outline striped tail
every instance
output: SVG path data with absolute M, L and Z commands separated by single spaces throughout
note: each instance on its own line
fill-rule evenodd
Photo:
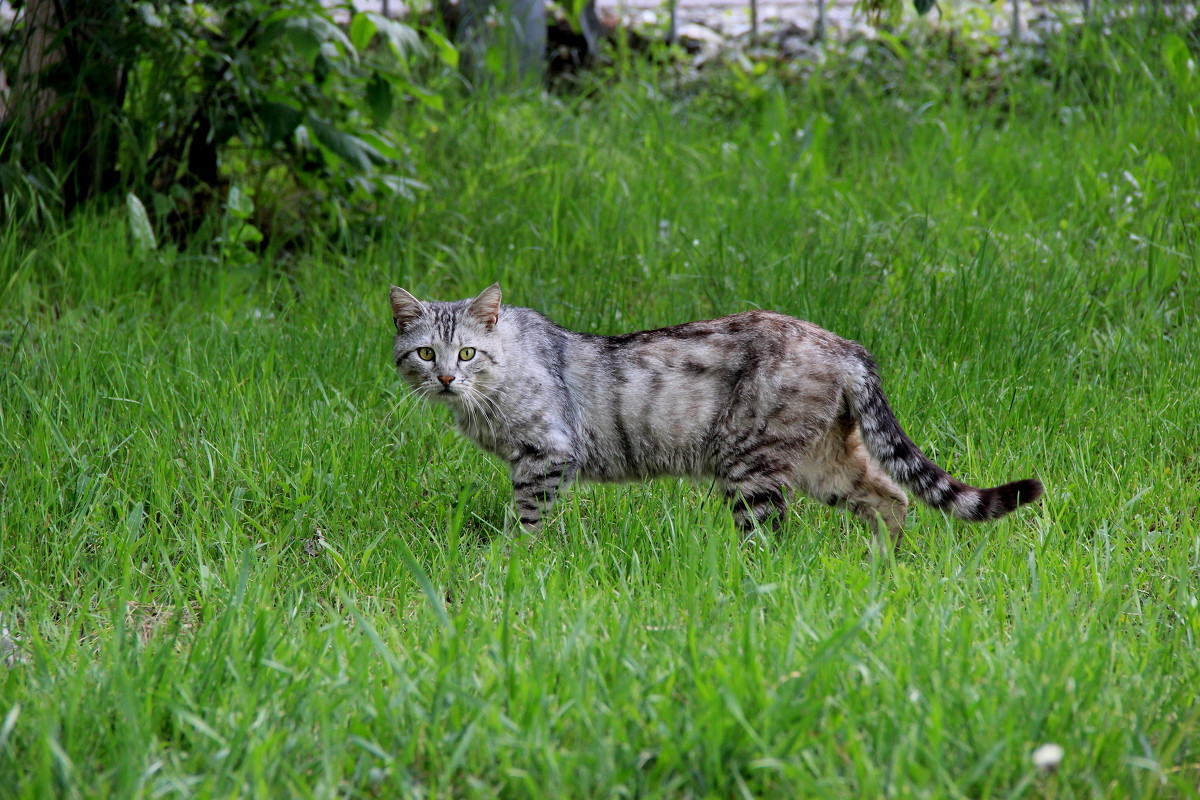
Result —
M 1043 493 L 1043 484 L 1035 479 L 1018 480 L 992 488 L 976 488 L 954 478 L 925 455 L 904 432 L 887 401 L 873 360 L 863 351 L 860 355 L 864 367 L 849 399 L 849 409 L 859 426 L 861 437 L 867 450 L 890 476 L 904 486 L 923 502 L 963 520 L 975 522 L 997 519 L 1011 512 L 1021 505 L 1036 501 Z

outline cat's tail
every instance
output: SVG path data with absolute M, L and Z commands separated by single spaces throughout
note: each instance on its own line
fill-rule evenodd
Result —
M 848 401 L 850 412 L 858 423 L 861 437 L 867 450 L 879 463 L 887 474 L 900 483 L 926 504 L 966 521 L 986 521 L 1002 517 L 1022 505 L 1036 501 L 1043 493 L 1043 484 L 1035 479 L 1018 480 L 992 488 L 976 488 L 954 478 L 925 455 L 906 434 L 897 420 L 884 395 L 874 362 L 864 349 L 859 355 L 863 368 L 854 382 Z

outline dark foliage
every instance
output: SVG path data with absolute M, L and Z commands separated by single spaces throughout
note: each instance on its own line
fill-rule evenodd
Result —
M 340 24 L 318 0 L 251 0 L 207 4 L 165 0 L 138 3 L 127 0 L 28 0 L 0 45 L 0 66 L 13 88 L 0 112 L 0 205 L 6 217 L 45 226 L 88 203 L 128 200 L 133 213 L 145 216 L 156 233 L 183 244 L 212 219 L 239 219 L 237 248 L 258 246 L 264 233 L 286 243 L 315 220 L 335 231 L 370 213 L 382 198 L 407 196 L 420 187 L 392 135 L 394 121 L 441 111 L 443 97 L 432 88 L 456 64 L 457 53 L 444 38 L 371 13 L 357 13 Z

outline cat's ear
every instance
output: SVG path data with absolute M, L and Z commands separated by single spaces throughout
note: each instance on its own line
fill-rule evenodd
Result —
M 402 288 L 391 286 L 389 293 L 389 297 L 393 313 L 394 322 L 398 331 L 402 331 L 407 326 L 427 313 L 426 306 Z
M 467 311 L 474 319 L 490 330 L 496 324 L 501 305 L 501 289 L 499 283 L 494 283 L 483 291 L 468 304 Z

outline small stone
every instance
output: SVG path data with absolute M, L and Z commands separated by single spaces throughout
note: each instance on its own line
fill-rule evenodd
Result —
M 719 53 L 723 46 L 725 41 L 723 36 L 710 28 L 696 23 L 688 23 L 681 27 L 678 34 L 678 41 L 690 54 L 706 61 L 711 59 Z
M 780 51 L 786 56 L 792 58 L 811 55 L 814 49 L 803 36 L 792 35 L 784 38 L 780 43 Z

